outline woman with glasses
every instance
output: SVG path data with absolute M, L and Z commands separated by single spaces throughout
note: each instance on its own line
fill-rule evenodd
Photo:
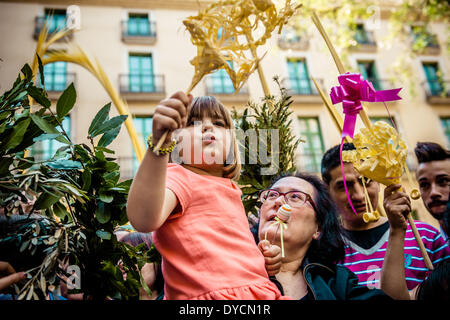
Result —
M 378 289 L 370 289 L 365 286 L 358 285 L 358 280 L 355 274 L 345 267 L 337 264 L 344 260 L 344 243 L 341 234 L 341 228 L 337 216 L 337 211 L 324 184 L 316 176 L 304 174 L 278 177 L 270 188 L 261 192 L 259 198 L 261 203 L 258 235 L 261 240 L 267 235 L 267 239 L 272 243 L 280 246 L 280 227 L 274 223 L 278 210 L 283 204 L 288 204 L 292 209 L 290 217 L 286 223 L 287 228 L 283 230 L 283 238 L 285 254 L 279 273 L 272 279 L 279 288 L 282 294 L 301 300 L 354 300 L 377 299 L 391 299 L 384 292 Z

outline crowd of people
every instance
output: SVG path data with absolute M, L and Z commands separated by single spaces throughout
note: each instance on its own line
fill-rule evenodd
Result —
M 127 206 L 128 219 L 135 230 L 117 232 L 118 240 L 134 245 L 144 242 L 149 247 L 153 243 L 162 256 L 162 264 L 147 263 L 141 270 L 144 279 L 151 291 L 151 295 L 142 289 L 140 299 L 229 299 L 292 300 L 449 299 L 450 257 L 449 236 L 450 152 L 436 143 L 426 142 L 417 144 L 415 151 L 419 165 L 416 174 L 424 206 L 439 223 L 440 230 L 424 222 L 414 221 L 434 269 L 428 269 L 407 218 L 413 208 L 408 195 L 400 185 L 392 185 L 384 188 L 384 202 L 379 201 L 381 186 L 378 182 L 365 178 L 349 163 L 344 163 L 345 181 L 340 166 L 339 145 L 330 149 L 322 156 L 321 177 L 305 173 L 287 174 L 275 177 L 269 188 L 260 192 L 259 218 L 254 225 L 249 224 L 241 199 L 241 191 L 237 183 L 241 169 L 238 157 L 229 157 L 230 153 L 239 155 L 230 112 L 214 97 L 196 97 L 178 92 L 157 105 L 153 118 L 153 132 L 148 141 L 149 147 L 130 189 Z M 24 277 L 5 262 L 0 262 L 0 290 Z M 375 211 L 382 205 L 385 213 L 377 221 L 364 222 L 363 217 L 368 204 L 368 200 Z M 292 210 L 289 220 L 277 228 L 272 228 L 278 211 L 286 203 Z M 178 146 L 179 163 L 171 161 L 170 154 Z M 154 146 L 168 133 L 161 148 L 157 151 Z M 343 150 L 354 150 L 353 144 L 346 143 Z M 347 198 L 347 192 L 353 204 L 352 209 Z M 283 228 L 283 240 L 279 235 Z

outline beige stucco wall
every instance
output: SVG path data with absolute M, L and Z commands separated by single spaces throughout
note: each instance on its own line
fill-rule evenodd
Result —
M 95 1 L 95 6 L 85 5 L 86 1 L 81 1 L 81 29 L 75 33 L 72 42 L 77 43 L 92 57 L 97 57 L 116 90 L 119 90 L 119 74 L 128 73 L 128 52 L 143 52 L 152 53 L 155 74 L 164 74 L 167 96 L 179 90 L 186 90 L 189 84 L 194 71 L 189 62 L 195 55 L 196 50 L 189 41 L 189 37 L 182 24 L 182 19 L 197 12 L 192 4 L 181 10 L 176 10 L 171 5 L 164 6 L 163 1 L 155 2 L 154 8 L 129 9 L 126 1 L 114 1 L 116 5 L 99 6 L 99 1 Z M 450 78 L 450 56 L 445 54 L 446 26 L 441 24 L 433 24 L 431 30 L 436 34 L 443 49 L 439 55 L 421 56 L 413 62 L 413 74 L 417 81 L 416 96 L 409 96 L 409 88 L 405 87 L 401 94 L 403 100 L 389 104 L 390 112 L 394 115 L 400 131 L 411 152 L 418 141 L 433 141 L 445 145 L 447 142 L 439 118 L 441 116 L 450 116 L 450 104 L 436 106 L 428 104 L 421 83 L 426 79 L 420 61 L 438 61 L 446 79 Z M 32 37 L 35 17 L 43 14 L 44 7 L 63 8 L 76 2 L 66 1 L 53 1 L 48 5 L 41 1 L 23 3 L 0 1 L 0 59 L 0 88 L 2 92 L 9 89 L 23 64 L 31 61 L 36 44 Z M 259 49 L 259 53 L 267 52 L 261 64 L 272 93 L 277 93 L 276 84 L 271 80 L 273 76 L 287 77 L 286 57 L 306 58 L 310 75 L 323 80 L 326 92 L 337 83 L 338 72 L 324 43 L 317 30 L 313 28 L 308 31 L 311 35 L 309 49 L 305 51 L 281 50 L 277 45 L 277 37 L 272 38 L 265 46 Z M 76 65 L 69 65 L 68 72 L 76 72 L 77 103 L 71 114 L 72 124 L 71 133 L 75 142 L 86 142 L 87 130 L 91 120 L 99 109 L 111 99 L 94 77 L 81 67 Z M 130 45 L 121 41 L 121 21 L 125 20 L 129 11 L 136 12 L 149 12 L 156 23 L 157 39 L 155 45 Z M 303 103 L 300 97 L 294 96 L 293 117 L 302 116 L 313 116 L 319 118 L 325 150 L 339 143 L 339 135 L 323 103 Z M 403 48 L 395 43 L 392 47 L 378 48 L 376 52 L 366 53 L 355 51 L 350 56 L 350 60 L 356 68 L 356 59 L 374 59 L 379 75 L 387 75 L 393 59 Z M 131 157 L 131 143 L 124 127 L 118 138 L 111 146 L 118 157 Z M 158 102 L 152 101 L 145 102 L 130 102 L 129 107 L 132 113 L 138 115 L 151 115 Z M 262 96 L 263 92 L 256 72 L 250 78 L 248 82 L 251 99 L 256 100 Z M 386 116 L 385 106 L 381 103 L 366 104 L 370 116 Z M 422 219 L 437 226 L 436 222 L 423 208 L 421 202 L 415 202 L 414 207 L 418 208 Z M 375 30 L 375 39 L 382 39 L 388 32 L 387 21 L 383 20 L 379 29 Z M 200 83 L 193 91 L 193 95 L 201 95 L 205 93 L 204 83 Z M 243 102 L 224 102 L 228 107 L 235 106 L 242 110 Z M 293 130 L 298 132 L 298 124 L 293 120 Z M 412 156 L 409 163 L 414 167 L 416 161 Z M 64 43 L 58 43 L 55 48 L 64 48 Z M 407 84 L 396 83 L 396 87 Z M 117 115 L 117 111 L 113 110 L 113 115 Z

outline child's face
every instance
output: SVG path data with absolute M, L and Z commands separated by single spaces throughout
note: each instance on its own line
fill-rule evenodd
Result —
M 207 170 L 214 168 L 223 168 L 231 145 L 231 129 L 227 128 L 225 120 L 221 118 L 212 118 L 207 116 L 200 119 L 192 118 L 185 128 L 181 129 L 177 134 L 179 155 L 184 163 L 199 168 Z

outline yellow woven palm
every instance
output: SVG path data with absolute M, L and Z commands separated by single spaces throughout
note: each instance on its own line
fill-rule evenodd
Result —
M 187 17 L 183 22 L 191 36 L 191 41 L 197 48 L 197 56 L 189 62 L 195 67 L 195 73 L 187 93 L 191 91 L 204 76 L 218 69 L 224 69 L 228 74 L 236 91 L 240 90 L 252 72 L 257 68 L 260 59 L 255 55 L 257 47 L 265 44 L 266 40 L 270 38 L 273 31 L 278 27 L 280 33 L 282 27 L 294 13 L 297 8 L 291 5 L 290 0 L 286 0 L 285 7 L 278 12 L 271 0 L 226 0 L 215 2 L 196 16 Z
M 356 150 L 343 151 L 343 161 L 352 162 L 354 166 L 358 171 L 362 175 L 373 180 L 388 186 L 388 185 L 400 183 L 400 179 L 406 166 L 407 148 L 406 144 L 399 136 L 397 131 L 384 121 L 379 121 L 372 125 L 370 129 L 364 128 L 356 134 L 353 140 Z

